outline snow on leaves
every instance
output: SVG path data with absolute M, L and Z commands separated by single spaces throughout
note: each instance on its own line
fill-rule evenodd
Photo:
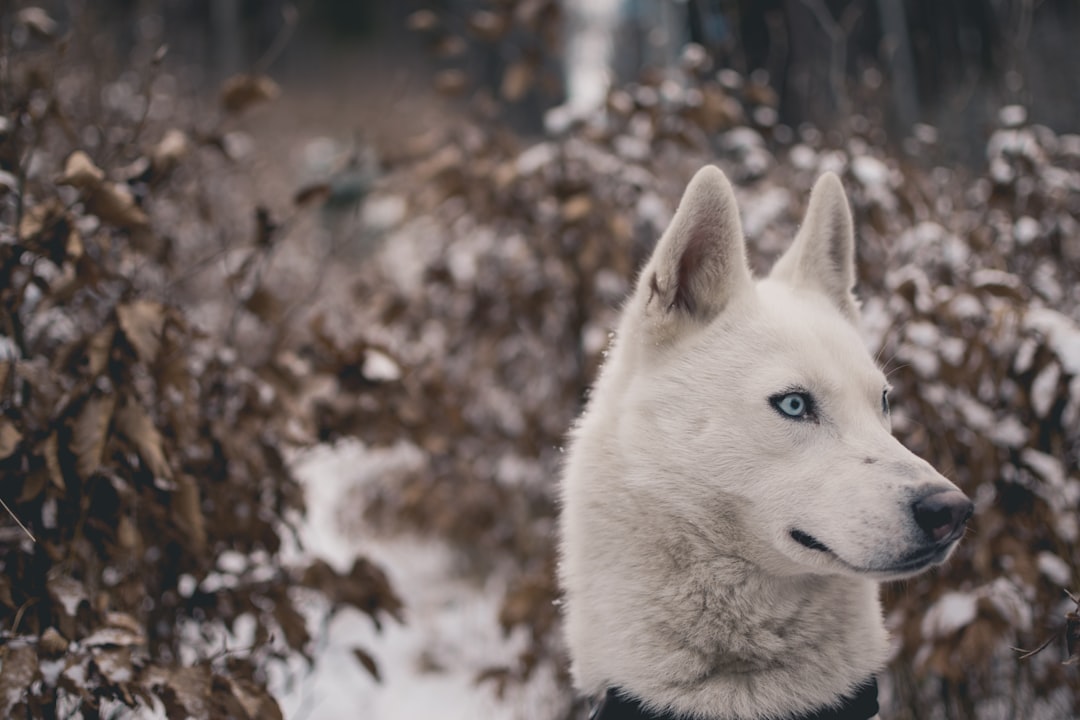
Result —
M 281 712 L 266 688 L 266 665 L 275 659 L 310 654 L 313 642 L 295 588 L 315 588 L 337 608 L 355 607 L 375 620 L 401 616 L 401 603 L 378 566 L 359 560 L 351 572 L 282 566 L 278 554 L 289 523 L 302 509 L 302 493 L 283 456 L 302 434 L 294 427 L 314 423 L 296 398 L 301 382 L 273 358 L 250 365 L 226 338 L 194 331 L 183 310 L 159 291 L 186 268 L 173 266 L 166 239 L 157 235 L 154 213 L 164 207 L 199 214 L 172 178 L 184 175 L 194 141 L 214 147 L 216 136 L 155 124 L 138 112 L 78 116 L 99 106 L 78 93 L 105 94 L 95 82 L 43 82 L 43 68 L 62 68 L 55 21 L 38 8 L 24 8 L 16 20 L 30 31 L 22 35 L 0 109 L 0 169 L 11 185 L 0 197 L 0 498 L 8 509 L 0 519 L 0 717 L 124 717 L 123 707 L 164 710 L 166 717 L 281 718 Z M 230 81 L 222 93 L 226 112 L 237 113 L 276 94 L 277 88 L 265 77 Z M 224 654 L 191 639 L 190 628 L 227 634 L 241 618 L 254 627 L 250 644 Z M 130 84 L 136 73 L 110 86 L 135 109 L 151 101 Z M 245 271 L 270 252 L 275 228 L 268 219 L 264 241 L 251 251 Z M 391 358 L 385 354 L 372 361 L 373 372 L 392 375 Z M 245 561 L 224 568 L 218 559 L 227 551 Z M 86 137 L 100 138 L 93 148 L 79 146 Z M 50 112 L 31 112 L 41 102 Z

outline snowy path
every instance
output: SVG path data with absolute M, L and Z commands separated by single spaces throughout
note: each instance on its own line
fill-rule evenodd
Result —
M 512 662 L 524 645 L 522 636 L 504 637 L 497 621 L 501 584 L 494 578 L 481 585 L 465 579 L 455 571 L 455 558 L 447 547 L 428 540 L 363 537 L 356 529 L 361 507 L 348 508 L 357 488 L 389 470 L 420 463 L 419 453 L 408 445 L 371 451 L 356 441 L 345 441 L 332 446 L 320 446 L 298 458 L 293 467 L 307 491 L 308 513 L 301 534 L 307 553 L 321 557 L 339 570 L 347 570 L 356 554 L 363 554 L 383 567 L 406 606 L 406 624 L 389 620 L 379 633 L 367 617 L 352 609 L 340 612 L 317 641 L 315 666 L 307 678 L 278 695 L 287 720 L 411 720 L 434 717 L 450 720 L 551 720 L 565 709 L 550 672 L 541 671 L 524 687 L 510 689 L 502 700 L 497 699 L 492 684 L 475 684 L 476 675 L 485 668 Z M 378 664 L 382 682 L 374 681 L 353 654 L 355 646 L 370 652 Z

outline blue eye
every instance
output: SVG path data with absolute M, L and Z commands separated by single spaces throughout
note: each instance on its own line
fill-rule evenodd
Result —
M 812 396 L 808 393 L 800 391 L 793 391 L 772 396 L 769 399 L 774 408 L 784 416 L 788 418 L 800 420 L 809 420 L 814 418 L 814 404 Z
M 890 409 L 888 397 L 888 390 L 887 388 L 883 390 L 882 397 L 882 410 L 884 415 L 890 415 Z

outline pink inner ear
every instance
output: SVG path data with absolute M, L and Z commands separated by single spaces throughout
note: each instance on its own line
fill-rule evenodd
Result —
M 706 231 L 701 228 L 695 228 L 685 245 L 677 267 L 676 285 L 671 307 L 681 308 L 691 315 L 697 312 L 697 299 L 691 287 L 694 274 L 704 271 L 702 266 L 707 258 L 710 242 Z

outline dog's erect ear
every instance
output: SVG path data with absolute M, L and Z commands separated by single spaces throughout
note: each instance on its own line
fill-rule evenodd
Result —
M 750 279 L 742 230 L 733 190 L 725 175 L 715 166 L 706 166 L 697 172 L 690 182 L 668 227 L 640 278 L 637 294 L 643 297 L 645 313 L 661 324 L 677 319 L 693 319 L 704 323 L 714 318 L 723 308 L 734 294 L 749 285 Z
M 853 222 L 846 195 L 840 180 L 834 173 L 827 172 L 818 179 L 811 193 L 805 218 L 793 244 L 777 262 L 769 276 L 799 287 L 813 288 L 822 292 L 851 320 L 857 320 L 858 306 L 852 292 L 855 283 Z

